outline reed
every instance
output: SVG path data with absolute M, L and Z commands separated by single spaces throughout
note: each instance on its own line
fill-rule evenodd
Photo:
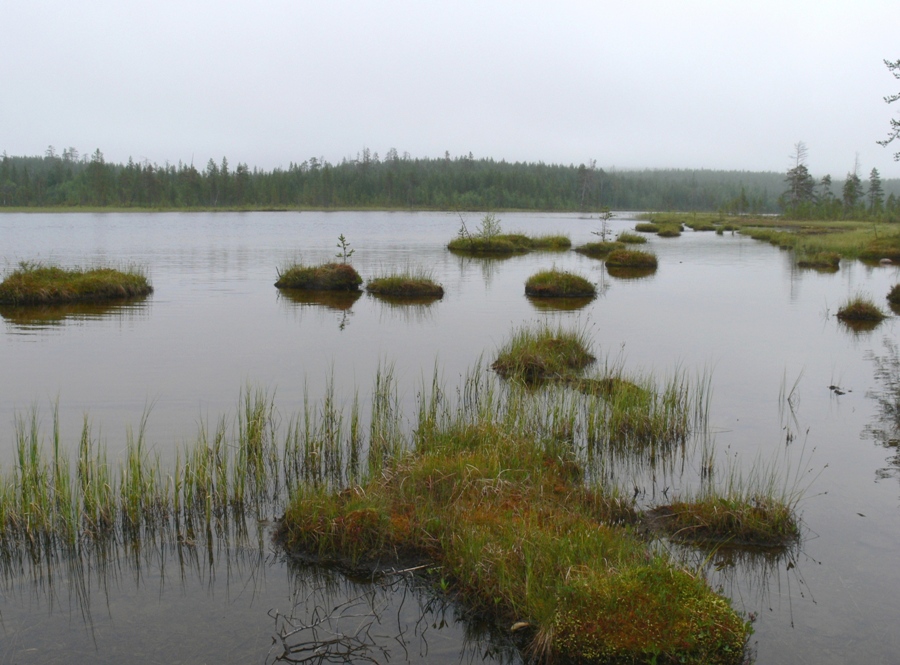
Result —
M 20 305 L 55 304 L 88 301 L 120 300 L 149 295 L 153 290 L 144 270 L 137 267 L 118 269 L 107 267 L 81 268 L 66 268 L 34 262 L 22 261 L 0 284 L 0 304 Z

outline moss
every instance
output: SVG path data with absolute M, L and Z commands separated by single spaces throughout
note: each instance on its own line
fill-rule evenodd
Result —
M 298 264 L 292 265 L 283 270 L 278 271 L 279 278 L 274 285 L 279 288 L 288 289 L 317 290 L 326 291 L 358 291 L 363 280 L 353 267 L 345 263 L 329 263 L 313 266 L 306 266 Z
M 596 295 L 596 287 L 589 281 L 583 277 L 572 273 L 553 269 L 539 272 L 529 278 L 525 284 L 525 294 L 532 297 L 568 298 L 579 297 L 592 297 Z
M 119 270 L 106 267 L 86 269 L 79 268 L 67 269 L 56 266 L 37 263 L 21 262 L 19 267 L 7 276 L 0 285 L 0 304 L 17 305 L 39 305 L 120 300 L 148 295 L 154 290 L 144 274 L 138 269 Z

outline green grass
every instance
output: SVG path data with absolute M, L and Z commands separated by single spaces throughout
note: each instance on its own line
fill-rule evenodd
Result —
M 526 281 L 525 290 L 526 295 L 533 297 L 565 298 L 584 297 L 595 297 L 597 292 L 595 285 L 580 275 L 554 269 L 541 271 L 533 275 Z
M 523 326 L 514 330 L 506 344 L 499 351 L 497 357 L 491 367 L 503 378 L 523 381 L 527 383 L 532 383 L 565 377 L 581 370 L 596 359 L 590 351 L 586 334 L 582 331 L 566 330 L 561 327 L 555 328 L 544 324 L 537 326 Z
M 840 261 L 840 255 L 836 252 L 815 252 L 817 253 L 799 255 L 797 261 L 797 266 L 805 268 L 812 268 L 822 270 L 835 270 L 839 269 Z
M 646 237 L 633 233 L 622 231 L 616 239 L 617 242 L 627 244 L 643 244 L 647 242 Z
M 662 228 L 658 224 L 651 222 L 640 222 L 635 225 L 635 231 L 642 233 L 656 233 Z
M 679 237 L 682 232 L 682 227 L 675 225 L 661 225 L 657 234 L 657 236 L 663 238 L 668 238 Z
M 606 263 L 607 267 L 646 269 L 656 269 L 658 264 L 657 258 L 653 253 L 636 250 L 630 250 L 622 249 L 613 251 L 607 256 Z
M 279 288 L 290 289 L 334 291 L 358 291 L 363 280 L 353 267 L 345 263 L 328 263 L 309 267 L 301 264 L 293 264 L 277 270 L 278 276 L 275 286 Z
M 120 300 L 148 295 L 153 289 L 143 271 L 137 268 L 129 268 L 121 270 L 106 267 L 66 269 L 58 266 L 22 261 L 0 284 L 0 304 L 22 305 L 55 304 L 90 301 Z
M 369 293 L 402 298 L 441 298 L 445 294 L 442 286 L 434 281 L 425 270 L 407 270 L 393 274 L 378 276 L 368 281 L 366 289 Z
M 622 242 L 616 241 L 598 241 L 584 244 L 576 247 L 574 251 L 592 258 L 603 258 L 607 256 L 612 252 L 616 250 L 624 249 L 626 245 Z
M 563 251 L 571 248 L 572 244 L 571 240 L 568 236 L 562 235 L 542 235 L 529 238 L 532 249 L 536 250 L 555 251 Z
M 837 316 L 840 319 L 846 321 L 854 321 L 877 322 L 886 318 L 886 314 L 869 298 L 861 294 L 857 294 L 851 298 L 838 309 Z

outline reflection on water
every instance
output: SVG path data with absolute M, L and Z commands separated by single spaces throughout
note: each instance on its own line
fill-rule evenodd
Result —
M 55 305 L 20 306 L 0 305 L 0 316 L 12 328 L 20 332 L 31 332 L 44 331 L 70 324 L 75 324 L 104 319 L 132 322 L 136 320 L 149 317 L 152 299 L 148 296 L 140 298 L 99 302 L 80 302 Z
M 657 268 L 641 268 L 621 267 L 611 266 L 607 264 L 606 269 L 609 275 L 618 279 L 629 280 L 646 279 L 655 276 Z
M 318 322 L 326 319 L 324 312 L 334 312 L 338 329 L 342 331 L 346 328 L 352 315 L 351 307 L 362 297 L 362 291 L 324 291 L 310 290 L 278 289 L 278 301 L 285 303 L 289 309 L 296 309 L 299 313 L 298 318 L 302 318 L 305 311 L 314 310 L 319 310 Z
M 525 296 L 528 301 L 537 311 L 564 311 L 573 312 L 585 308 L 596 298 L 592 297 L 570 298 L 555 298 Z
M 877 471 L 878 476 L 883 478 L 892 476 L 900 477 L 900 351 L 896 342 L 886 337 L 883 341 L 884 355 L 868 354 L 875 366 L 875 377 L 879 384 L 879 389 L 870 391 L 867 395 L 879 405 L 878 422 L 866 426 L 865 434 L 890 451 L 889 466 Z

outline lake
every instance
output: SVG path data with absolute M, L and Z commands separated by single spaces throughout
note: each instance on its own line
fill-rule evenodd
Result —
M 884 296 L 900 278 L 897 268 L 844 260 L 835 274 L 797 269 L 790 253 L 738 235 L 691 232 L 669 239 L 647 236 L 660 268 L 647 278 L 621 279 L 609 275 L 602 262 L 568 251 L 489 259 L 453 255 L 445 247 L 462 225 L 456 212 L 263 212 L 257 213 L 73 213 L 0 215 L 0 254 L 4 271 L 27 259 L 70 265 L 136 265 L 146 268 L 155 290 L 149 298 L 128 304 L 20 311 L 0 308 L 0 460 L 4 474 L 13 468 L 16 418 L 38 408 L 46 434 L 57 403 L 63 441 L 75 449 L 86 414 L 115 459 L 123 452 L 127 433 L 148 412 L 146 439 L 165 465 L 181 445 L 197 438 L 198 427 L 235 414 L 241 390 L 252 385 L 268 391 L 284 418 L 333 390 L 341 404 L 366 403 L 379 368 L 391 367 L 404 408 L 412 416 L 418 393 L 436 370 L 451 387 L 481 361 L 488 365 L 513 328 L 535 321 L 559 322 L 586 331 L 597 356 L 636 372 L 709 375 L 711 386 L 710 429 L 718 463 L 729 469 L 781 468 L 790 487 L 802 488 L 803 540 L 788 557 L 734 557 L 709 568 L 710 582 L 756 619 L 751 644 L 758 663 L 891 662 L 900 648 L 895 629 L 900 583 L 900 489 L 895 435 L 882 432 L 877 359 L 890 360 L 898 329 L 893 316 L 869 331 L 854 331 L 835 318 L 839 305 L 860 292 L 887 308 Z M 389 617 L 371 650 L 390 644 L 390 662 L 516 662 L 514 650 L 457 617 L 458 612 L 408 579 L 374 587 L 286 559 L 254 524 L 249 535 L 219 536 L 210 548 L 161 540 L 151 547 L 122 546 L 105 569 L 73 570 L 57 562 L 39 570 L 6 564 L 0 592 L 0 662 L 273 662 L 273 640 L 291 611 L 308 616 L 311 607 L 365 607 Z M 445 289 L 445 297 L 431 304 L 401 305 L 362 293 L 357 299 L 297 296 L 274 289 L 278 269 L 298 259 L 308 264 L 334 260 L 342 233 L 354 251 L 350 261 L 365 279 L 408 267 L 427 270 Z M 524 281 L 534 272 L 551 266 L 580 273 L 599 286 L 600 296 L 577 310 L 560 310 L 524 297 Z M 596 240 L 601 221 L 573 214 L 507 213 L 499 215 L 504 232 L 569 235 L 575 245 Z M 629 481 L 644 504 L 661 503 L 697 478 L 689 455 L 683 469 L 635 469 Z M 612 233 L 634 228 L 634 216 L 620 211 L 611 222 Z M 673 555 L 701 562 L 705 556 L 673 548 Z M 481 215 L 466 214 L 463 221 L 474 232 Z

